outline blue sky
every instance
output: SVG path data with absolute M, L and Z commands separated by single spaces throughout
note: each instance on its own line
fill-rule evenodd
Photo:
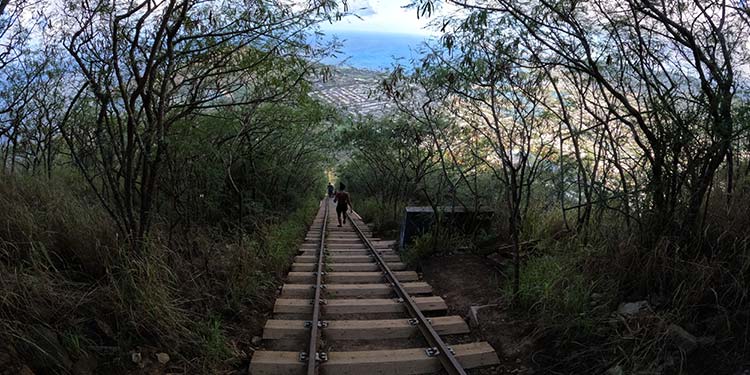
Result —
M 386 32 L 392 33 L 426 35 L 434 34 L 435 33 L 425 29 L 429 21 L 424 18 L 418 19 L 416 9 L 404 9 L 403 7 L 410 2 L 407 0 L 349 0 L 349 11 L 357 14 L 360 18 L 353 16 L 349 16 L 333 24 L 326 23 L 321 26 L 323 30 L 328 32 L 347 31 Z

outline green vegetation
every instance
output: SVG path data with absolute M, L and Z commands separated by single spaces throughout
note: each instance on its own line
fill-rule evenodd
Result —
M 254 233 L 246 233 L 244 245 L 239 246 L 234 235 L 209 227 L 194 227 L 195 232 L 170 244 L 166 232 L 156 231 L 140 255 L 132 255 L 120 241 L 108 217 L 95 200 L 84 192 L 76 193 L 69 190 L 67 181 L 10 177 L 0 181 L 3 228 L 0 250 L 0 316 L 2 341 L 14 345 L 24 362 L 33 364 L 38 371 L 64 372 L 74 363 L 90 356 L 98 357 L 101 368 L 121 371 L 136 365 L 129 360 L 129 353 L 145 345 L 143 355 L 156 351 L 182 356 L 192 361 L 196 371 L 211 373 L 224 366 L 235 355 L 228 339 L 229 335 L 258 329 L 259 321 L 253 325 L 238 315 L 255 314 L 270 307 L 280 280 L 305 233 L 307 225 L 317 210 L 317 200 L 310 196 L 302 206 L 287 214 L 285 210 L 265 220 Z M 7 363 L 10 368 L 19 364 Z
M 436 14 L 440 37 L 425 47 L 426 55 L 413 66 L 396 67 L 381 88 L 399 109 L 392 117 L 360 120 L 343 133 L 343 141 L 351 147 L 351 157 L 338 169 L 360 201 L 368 202 L 365 216 L 382 226 L 404 205 L 457 206 L 468 210 L 491 209 L 497 214 L 490 233 L 452 233 L 441 221 L 407 248 L 406 259 L 417 264 L 421 258 L 467 246 L 503 265 L 509 278 L 502 288 L 517 318 L 537 322 L 533 337 L 544 343 L 533 364 L 543 373 L 587 374 L 592 373 L 734 373 L 748 362 L 748 258 L 750 251 L 746 209 L 750 198 L 750 158 L 746 41 L 750 31 L 747 7 L 715 2 L 550 2 L 499 0 L 495 2 L 422 0 L 411 3 L 421 15 Z M 672 336 L 679 330 L 700 344 L 685 346 Z M 446 16 L 439 8 L 447 3 L 464 11 Z M 628 313 L 626 302 L 644 309 Z
M 394 236 L 406 205 L 462 207 L 471 213 L 486 209 L 496 212 L 490 227 L 460 233 L 441 219 L 404 252 L 412 266 L 431 256 L 469 249 L 504 268 L 503 292 L 514 318 L 535 322 L 531 337 L 544 345 L 529 362 L 541 373 L 733 373 L 750 359 L 750 122 L 749 67 L 750 12 L 745 2 L 675 1 L 483 1 L 419 0 L 403 2 L 423 16 L 434 16 L 439 35 L 411 67 L 395 67 L 378 92 L 397 109 L 376 118 L 346 118 L 312 98 L 314 82 L 332 73 L 317 61 L 337 48 L 317 40 L 319 23 L 338 20 L 348 12 L 347 2 L 223 1 L 174 0 L 32 2 L 0 1 L 0 369 L 66 374 L 83 365 L 105 374 L 156 370 L 155 354 L 166 353 L 186 372 L 212 374 L 242 369 L 277 286 L 304 234 L 332 169 L 350 187 L 354 207 L 384 235 Z M 447 2 L 462 10 L 446 16 L 437 11 Z M 339 165 L 332 165 L 330 150 L 338 150 Z
M 364 196 L 356 201 L 356 207 L 357 213 L 363 217 L 367 222 L 372 224 L 375 231 L 382 232 L 389 232 L 392 234 L 398 230 L 405 205 L 401 202 L 396 201 L 396 205 L 390 204 L 385 204 L 376 198 L 367 196 Z
M 205 341 L 205 347 L 202 349 L 205 351 L 208 363 L 214 362 L 218 363 L 231 357 L 227 340 L 222 331 L 220 319 L 211 318 L 207 323 L 203 337 Z
M 441 229 L 433 226 L 430 230 L 416 238 L 410 246 L 402 251 L 402 259 L 408 264 L 412 266 L 417 265 L 421 260 L 437 254 L 446 253 L 465 246 L 471 240 L 466 236 L 448 229 Z
M 156 362 L 156 353 L 170 355 L 170 365 L 191 373 L 215 374 L 241 368 L 275 296 L 275 292 L 318 207 L 318 196 L 325 186 L 326 149 L 331 141 L 326 135 L 336 118 L 331 110 L 310 98 L 312 81 L 327 71 L 307 57 L 327 54 L 333 45 L 309 45 L 316 24 L 339 16 L 335 2 L 313 3 L 309 8 L 266 2 L 204 2 L 172 0 L 156 5 L 151 1 L 123 3 L 65 1 L 59 8 L 31 2 L 0 2 L 0 131 L 0 331 L 0 371 L 66 374 L 86 368 L 92 373 L 152 372 L 165 365 Z M 56 21 L 36 23 L 24 15 L 33 11 Z

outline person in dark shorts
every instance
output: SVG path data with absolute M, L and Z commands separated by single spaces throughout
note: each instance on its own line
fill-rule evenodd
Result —
M 329 181 L 329 183 L 327 187 L 328 198 L 332 198 L 334 194 L 334 187 Z
M 345 191 L 345 185 L 342 183 L 340 183 L 339 190 L 336 194 L 334 199 L 334 203 L 336 203 L 336 209 L 338 221 L 338 227 L 342 227 L 342 222 L 346 225 L 346 216 L 345 214 L 347 210 L 352 208 L 351 199 L 349 193 Z

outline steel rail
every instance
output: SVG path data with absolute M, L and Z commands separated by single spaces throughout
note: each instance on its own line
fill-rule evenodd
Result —
M 313 315 L 310 324 L 310 337 L 306 361 L 307 361 L 307 375 L 315 375 L 317 372 L 318 351 L 319 329 L 320 310 L 321 300 L 321 290 L 324 258 L 325 238 L 328 218 L 329 204 L 329 198 L 324 198 L 324 215 L 323 222 L 321 226 L 320 243 L 318 250 L 317 269 L 316 275 L 315 294 L 313 301 Z
M 355 230 L 361 239 L 366 245 L 376 260 L 379 266 L 397 294 L 403 302 L 412 318 L 416 320 L 418 328 L 432 349 L 436 349 L 438 353 L 432 353 L 438 357 L 444 369 L 451 375 L 466 375 L 465 371 L 452 352 L 434 329 L 431 324 L 405 289 L 395 276 L 381 256 L 356 223 L 348 212 L 346 214 Z

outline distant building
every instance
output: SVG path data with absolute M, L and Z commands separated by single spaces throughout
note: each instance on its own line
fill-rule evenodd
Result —
M 310 95 L 332 107 L 354 116 L 363 116 L 382 117 L 396 110 L 395 105 L 379 93 L 379 84 L 383 77 L 382 73 L 352 68 L 338 68 L 333 71 L 332 77 L 328 80 L 316 83 L 315 88 Z

